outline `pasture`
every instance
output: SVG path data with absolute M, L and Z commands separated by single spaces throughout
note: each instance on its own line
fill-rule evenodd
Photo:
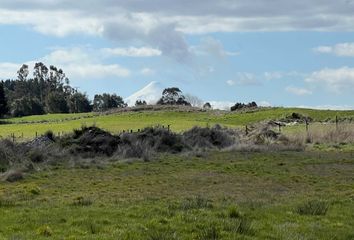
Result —
M 39 135 L 44 133 L 50 129 L 55 134 L 59 134 L 67 133 L 84 125 L 88 126 L 93 125 L 114 133 L 130 130 L 136 131 L 149 126 L 162 125 L 166 126 L 171 124 L 171 129 L 176 132 L 180 132 L 191 128 L 194 126 L 199 126 L 204 127 L 210 125 L 219 124 L 233 128 L 242 128 L 248 125 L 263 121 L 280 119 L 288 116 L 295 112 L 310 117 L 316 122 L 321 121 L 334 122 L 336 117 L 354 120 L 354 111 L 341 111 L 319 110 L 288 108 L 267 108 L 258 110 L 237 112 L 211 111 L 190 111 L 192 112 L 167 110 L 163 111 L 141 111 L 121 112 L 106 114 L 93 113 L 71 114 L 54 114 L 5 119 L 5 122 L 10 124 L 0 125 L 0 136 L 5 139 L 13 134 L 18 138 L 31 139 L 35 137 L 36 133 Z M 304 126 L 295 126 L 288 129 L 302 130 L 303 132 Z
M 354 162 L 353 155 L 348 153 L 294 152 L 264 153 L 231 152 L 212 152 L 202 157 L 164 155 L 147 162 L 137 161 L 120 161 L 106 165 L 97 164 L 89 166 L 78 165 L 70 169 L 63 165 L 57 165 L 54 169 L 42 171 L 32 174 L 23 181 L 14 183 L 1 183 L 0 188 L 0 239 L 152 239 L 324 239 L 354 239 Z

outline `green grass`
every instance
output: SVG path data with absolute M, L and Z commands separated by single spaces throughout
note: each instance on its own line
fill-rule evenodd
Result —
M 148 162 L 117 162 L 110 165 L 99 165 L 88 168 L 70 168 L 60 165 L 51 170 L 41 171 L 28 176 L 21 182 L 0 184 L 0 239 L 175 239 L 335 239 L 354 239 L 354 160 L 351 153 L 294 152 L 268 153 L 212 152 L 204 158 L 165 155 Z M 326 211 L 313 214 L 312 209 L 318 209 L 324 203 Z
M 194 126 L 204 126 L 217 124 L 221 124 L 230 127 L 240 127 L 261 121 L 267 120 L 284 118 L 294 112 L 297 112 L 311 117 L 316 121 L 322 121 L 330 119 L 334 120 L 336 116 L 343 118 L 354 118 L 354 111 L 340 111 L 318 110 L 287 108 L 272 108 L 251 112 L 233 113 L 212 111 L 210 112 L 189 112 L 167 111 L 153 111 L 137 112 L 119 113 L 108 115 L 100 115 L 91 113 L 79 114 L 56 114 L 7 119 L 7 121 L 14 124 L 0 125 L 0 136 L 5 138 L 13 134 L 18 137 L 33 138 L 36 134 L 42 134 L 48 130 L 52 130 L 56 134 L 64 132 L 70 132 L 75 128 L 79 128 L 83 125 L 94 125 L 107 130 L 116 133 L 126 130 L 137 130 L 149 126 L 154 126 L 158 124 L 166 126 L 170 124 L 173 131 L 182 131 L 190 128 Z

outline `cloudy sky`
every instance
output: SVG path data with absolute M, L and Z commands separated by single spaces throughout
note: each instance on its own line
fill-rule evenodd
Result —
M 354 108 L 354 0 L 217 0 L 87 0 L 83 1 L 61 0 L 0 0 L 0 79 L 15 78 L 17 69 L 24 63 L 28 63 L 31 67 L 36 60 L 63 68 L 74 86 L 85 92 L 92 97 L 95 93 L 110 92 L 126 97 L 153 81 L 159 81 L 165 86 L 178 86 L 185 92 L 210 101 L 237 102 L 255 101 L 276 106 L 307 106 L 327 108 Z

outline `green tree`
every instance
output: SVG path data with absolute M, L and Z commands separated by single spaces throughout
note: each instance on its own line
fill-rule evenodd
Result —
M 3 117 L 8 111 L 7 99 L 6 98 L 4 88 L 4 84 L 2 81 L 0 84 L 0 117 Z
M 175 87 L 171 87 L 173 88 L 168 88 L 164 89 L 162 93 L 162 97 L 160 99 L 157 103 L 159 105 L 184 105 L 188 106 L 192 105 L 190 103 L 186 101 L 184 95 L 182 95 L 182 91 L 179 88 Z
M 48 113 L 67 113 L 69 112 L 69 108 L 67 102 L 66 96 L 64 93 L 58 92 L 50 92 L 47 97 L 46 100 L 46 109 Z
M 105 93 L 101 95 L 100 94 L 96 94 L 94 97 L 93 106 L 94 111 L 105 111 L 114 108 L 122 108 L 127 106 L 123 99 L 115 94 L 112 95 Z
M 85 94 L 77 92 L 70 96 L 68 106 L 69 104 L 69 110 L 72 114 L 73 113 L 90 112 L 92 109 L 90 102 L 88 98 Z
M 29 96 L 24 96 L 24 97 L 14 100 L 14 101 L 11 106 L 11 115 L 15 117 L 27 116 L 32 115 L 40 115 L 44 113 L 43 105 L 40 102 L 37 98 L 27 97 Z

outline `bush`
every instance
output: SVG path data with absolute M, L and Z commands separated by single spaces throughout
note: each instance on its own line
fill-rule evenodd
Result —
M 33 149 L 29 151 L 27 155 L 31 162 L 35 163 L 39 163 L 44 161 L 44 157 L 43 154 L 36 149 Z
M 124 157 L 130 158 L 131 157 L 143 157 L 148 159 L 151 154 L 155 152 L 159 152 L 178 153 L 182 152 L 184 149 L 188 148 L 183 142 L 182 136 L 171 132 L 166 129 L 160 127 L 154 128 L 150 127 L 144 129 L 140 132 L 136 133 L 126 133 L 121 136 L 121 140 L 118 149 L 117 153 Z
M 44 136 L 53 141 L 55 141 L 55 137 L 53 131 L 49 130 L 45 132 Z
M 73 134 L 63 138 L 59 141 L 62 147 L 70 147 L 72 153 L 87 154 L 87 153 L 102 154 L 110 156 L 115 152 L 118 146 L 119 141 L 119 137 L 116 137 L 105 131 L 96 127 L 92 126 L 93 127 L 83 127 L 80 129 L 74 130 Z
M 329 208 L 329 204 L 327 202 L 320 200 L 311 200 L 306 202 L 305 202 L 296 207 L 296 212 L 301 215 L 326 215 L 327 212 Z
M 229 109 L 232 111 L 241 110 L 241 109 L 250 108 L 256 108 L 259 106 L 255 103 L 257 102 L 252 101 L 254 102 L 247 103 L 249 104 L 239 103 L 237 103 Z
M 218 124 L 212 128 L 205 128 L 195 127 L 188 131 L 183 133 L 184 140 L 186 144 L 186 145 L 190 146 L 194 148 L 211 148 L 215 147 L 220 148 L 224 148 L 230 146 L 235 143 L 234 137 L 230 132 L 225 129 L 221 128 Z

